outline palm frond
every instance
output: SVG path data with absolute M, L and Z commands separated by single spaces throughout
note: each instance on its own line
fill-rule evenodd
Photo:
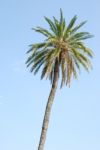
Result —
M 57 30 L 55 25 L 49 18 L 45 17 L 44 17 L 48 24 L 49 24 L 50 28 L 53 32 L 54 34 L 55 32 L 55 36 L 57 34 Z
M 59 87 L 63 88 L 62 87 L 66 81 L 66 77 L 67 69 L 66 71 L 67 67 L 66 60 L 62 60 L 61 65 L 62 77 L 61 86 Z
M 60 25 L 63 21 L 63 13 L 61 7 L 60 10 Z
M 41 27 L 37 27 L 36 29 L 34 28 L 31 29 L 36 30 L 34 31 L 38 32 L 42 34 L 47 37 L 49 37 L 53 36 L 49 31 Z
M 71 34 L 73 34 L 80 28 L 85 24 L 88 22 L 86 21 L 85 21 L 81 22 L 81 23 L 71 30 Z
M 67 32 L 71 30 L 75 23 L 77 19 L 77 18 L 76 14 L 71 20 L 67 28 Z
M 80 32 L 78 33 L 77 33 L 69 37 L 68 40 L 70 42 L 74 42 L 81 41 L 86 39 L 91 38 L 94 36 L 92 35 L 88 32 Z
M 46 44 L 44 41 L 43 43 L 39 43 L 28 45 L 31 47 L 27 52 L 27 54 L 31 52 L 33 53 L 38 49 L 43 48 Z
M 84 45 L 82 42 L 78 42 L 77 44 L 77 48 L 81 49 L 80 50 L 85 52 L 89 57 L 93 58 L 94 54 L 92 50 Z
M 90 60 L 84 55 L 79 52 L 75 49 L 73 49 L 73 52 L 75 56 L 80 63 L 85 69 L 86 71 L 87 69 L 88 73 L 91 68 L 92 70 L 92 66 Z

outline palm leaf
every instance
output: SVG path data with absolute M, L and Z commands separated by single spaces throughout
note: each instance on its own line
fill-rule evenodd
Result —
M 75 32 L 85 24 L 86 24 L 87 21 L 84 21 L 82 22 L 77 26 L 71 30 L 71 34 L 75 33 Z
M 71 20 L 67 28 L 67 33 L 70 29 L 71 30 L 75 23 L 77 19 L 77 18 L 76 14 Z
M 41 33 L 42 34 L 47 37 L 53 36 L 49 31 L 41 27 L 37 27 L 35 30 L 35 28 L 31 28 L 37 32 Z
M 50 28 L 53 32 L 53 33 L 57 34 L 57 30 L 54 23 L 48 18 L 46 17 L 44 17 L 45 19 L 48 23 L 50 27 Z

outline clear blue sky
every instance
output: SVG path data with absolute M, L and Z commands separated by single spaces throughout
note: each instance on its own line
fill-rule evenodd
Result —
M 50 87 L 49 81 L 44 80 L 40 82 L 40 72 L 36 77 L 30 74 L 24 63 L 27 57 L 25 53 L 29 49 L 28 45 L 32 43 L 37 42 L 42 40 L 42 36 L 35 33 L 30 29 L 39 25 L 47 28 L 47 23 L 43 20 L 43 16 L 47 16 L 51 18 L 53 16 L 59 17 L 59 9 L 62 8 L 67 21 L 77 13 L 79 19 L 78 22 L 85 20 L 89 20 L 88 21 L 87 25 L 83 28 L 96 36 L 92 39 L 90 39 L 86 42 L 89 46 L 93 50 L 95 54 L 95 58 L 93 60 L 93 69 L 90 74 L 88 74 L 82 70 L 82 72 L 79 77 L 78 81 L 73 81 L 71 88 L 64 87 L 61 91 L 58 89 L 52 111 L 52 115 L 50 121 L 45 150 L 100 150 L 100 1 L 98 0 L 93 1 L 89 0 L 83 0 L 85 1 L 77 0 L 54 0 L 49 1 L 45 0 L 40 1 L 38 0 L 1 0 L 0 3 L 0 150 L 36 150 L 38 144 L 41 128 L 44 112 L 45 107 L 51 86 Z

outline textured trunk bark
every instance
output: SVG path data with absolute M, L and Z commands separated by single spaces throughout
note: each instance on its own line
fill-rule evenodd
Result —
M 48 100 L 46 108 L 43 122 L 42 129 L 41 133 L 40 140 L 38 148 L 38 150 L 44 150 L 44 146 L 46 138 L 47 131 L 50 117 L 51 110 L 54 99 L 54 98 L 56 91 L 58 82 L 59 74 L 58 61 L 56 60 L 55 68 L 54 73 L 54 77 L 52 86 L 50 94 Z

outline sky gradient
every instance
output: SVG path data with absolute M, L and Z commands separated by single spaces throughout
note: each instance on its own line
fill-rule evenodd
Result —
M 100 1 L 98 0 L 93 1 L 89 0 L 79 1 L 81 0 L 67 0 L 69 1 L 63 0 L 62 1 L 52 0 L 49 1 L 45 0 L 41 1 L 37 0 L 1 0 L 0 3 L 0 150 L 36 150 L 38 145 L 42 123 L 44 112 L 45 107 L 50 90 L 51 86 L 48 80 L 40 80 L 40 72 L 35 76 L 29 72 L 29 69 L 26 69 L 25 62 L 27 57 L 26 52 L 29 48 L 28 45 L 37 42 L 42 41 L 43 37 L 31 30 L 32 27 L 41 26 L 48 27 L 43 17 L 46 16 L 52 18 L 52 16 L 59 17 L 59 9 L 62 8 L 67 23 L 74 15 L 78 16 L 78 23 L 84 20 L 88 20 L 88 22 L 83 28 L 83 30 L 88 31 L 94 35 L 95 37 L 86 41 L 86 44 L 94 51 L 95 55 L 94 59 L 92 60 L 93 64 L 93 70 L 88 74 L 83 69 L 80 75 L 78 81 L 73 81 L 70 88 L 66 87 L 57 90 L 56 96 L 52 111 L 46 143 L 45 150 L 100 150 L 100 82 L 100 52 L 99 48 L 100 40 L 99 33 L 100 35 Z

